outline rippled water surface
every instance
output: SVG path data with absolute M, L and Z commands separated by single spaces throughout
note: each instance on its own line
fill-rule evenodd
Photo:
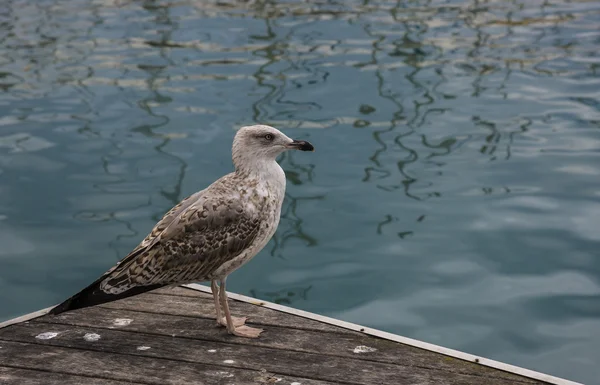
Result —
M 54 304 L 89 283 L 132 249 L 168 208 L 231 170 L 230 147 L 235 128 L 254 121 L 274 125 L 293 137 L 311 140 L 317 152 L 287 154 L 280 160 L 288 176 L 288 192 L 278 232 L 262 254 L 229 278 L 231 290 L 587 383 L 599 383 L 600 337 L 600 2 L 579 0 L 450 1 L 247 1 L 3 0 L 0 5 L 0 320 Z

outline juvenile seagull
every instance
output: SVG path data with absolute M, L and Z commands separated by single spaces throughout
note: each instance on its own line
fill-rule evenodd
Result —
M 287 150 L 315 151 L 309 142 L 291 139 L 275 128 L 264 125 L 244 126 L 236 133 L 232 148 L 232 157 L 235 171 L 222 177 L 206 188 L 186 198 L 165 214 L 148 235 L 133 251 L 89 286 L 51 310 L 51 314 L 92 306 L 128 297 L 166 286 L 210 280 L 216 311 L 217 323 L 226 327 L 229 333 L 237 336 L 255 338 L 263 331 L 245 325 L 246 318 L 231 317 L 226 290 L 227 276 L 252 258 L 265 246 L 275 232 L 279 222 L 286 184 L 285 173 L 276 161 L 277 156 Z

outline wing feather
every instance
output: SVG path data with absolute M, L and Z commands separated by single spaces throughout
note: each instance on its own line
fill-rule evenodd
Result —
M 224 263 L 238 256 L 253 243 L 260 229 L 260 209 L 252 204 L 243 206 L 239 199 L 228 198 L 221 196 L 206 197 L 200 194 L 189 203 L 171 211 L 155 227 L 152 236 L 147 237 L 137 249 L 106 275 L 100 286 L 103 291 L 115 294 L 125 291 L 135 286 L 179 283 L 205 280 Z

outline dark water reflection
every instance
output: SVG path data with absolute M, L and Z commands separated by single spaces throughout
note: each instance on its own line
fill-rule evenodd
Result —
M 229 149 L 235 127 L 254 122 L 271 124 L 296 137 L 310 139 L 318 149 L 314 154 L 286 154 L 281 161 L 288 175 L 288 193 L 278 234 L 258 258 L 231 277 L 232 290 L 588 383 L 597 382 L 600 339 L 600 195 L 598 159 L 600 153 L 599 2 L 578 0 L 464 1 L 241 1 L 197 2 L 78 0 L 5 1 L 0 3 L 0 318 L 4 319 L 55 303 L 86 284 L 128 252 L 172 204 L 231 170 Z

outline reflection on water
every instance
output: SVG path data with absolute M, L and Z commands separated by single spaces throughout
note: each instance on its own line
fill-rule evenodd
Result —
M 260 292 L 253 289 L 249 291 L 250 295 L 257 298 L 261 298 L 269 301 L 275 303 L 285 305 L 292 305 L 298 301 L 296 300 L 306 300 L 308 296 L 310 290 L 312 286 L 307 287 L 293 288 L 287 288 L 279 290 L 275 292 Z
M 600 214 L 597 159 L 600 147 L 599 2 L 581 0 L 331 1 L 236 1 L 6 0 L 0 4 L 0 316 L 7 318 L 53 304 L 85 285 L 127 253 L 174 203 L 231 170 L 230 147 L 235 128 L 253 121 L 278 126 L 291 136 L 311 140 L 318 150 L 313 154 L 285 154 L 281 160 L 289 185 L 279 230 L 264 252 L 230 279 L 233 290 L 588 383 L 598 379 L 600 264 L 598 257 Z

